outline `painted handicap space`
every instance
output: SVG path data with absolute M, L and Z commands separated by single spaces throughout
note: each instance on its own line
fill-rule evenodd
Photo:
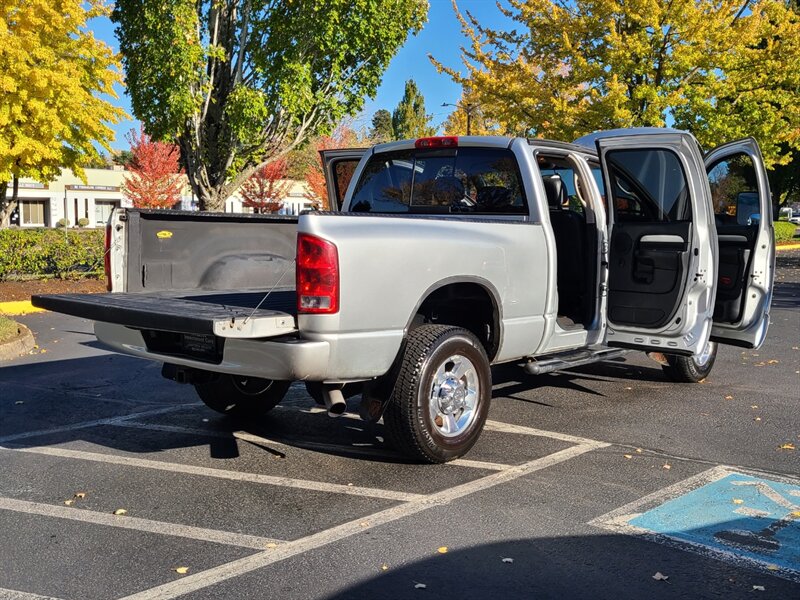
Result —
M 743 563 L 800 582 L 800 482 L 761 477 L 718 467 L 593 520 L 594 525 L 624 533 L 644 536 L 651 540 L 732 562 Z

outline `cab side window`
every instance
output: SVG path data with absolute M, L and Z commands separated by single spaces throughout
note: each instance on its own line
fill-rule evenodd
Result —
M 758 185 L 755 167 L 750 156 L 744 153 L 740 153 L 723 159 L 713 164 L 708 170 L 708 174 L 715 216 L 718 225 L 750 225 L 759 220 L 760 216 Z

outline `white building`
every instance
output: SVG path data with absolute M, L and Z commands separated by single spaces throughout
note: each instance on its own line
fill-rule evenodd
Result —
M 281 180 L 280 183 L 289 185 L 288 191 L 285 198 L 282 201 L 282 207 L 278 212 L 279 214 L 298 215 L 305 210 L 310 210 L 314 204 L 313 200 L 307 197 L 310 191 L 305 181 L 297 180 Z M 237 192 L 227 199 L 225 205 L 225 212 L 234 213 L 252 213 L 254 209 L 243 206 L 242 199 Z
M 45 184 L 27 178 L 19 179 L 19 207 L 12 215 L 10 224 L 22 227 L 55 227 L 60 220 L 66 218 L 70 227 L 104 227 L 114 207 L 132 207 L 132 203 L 121 190 L 127 171 L 120 167 L 112 169 L 85 169 L 86 183 L 75 177 L 69 169 L 62 170 L 61 175 L 53 181 Z M 291 185 L 279 213 L 296 215 L 312 207 L 313 201 L 307 198 L 308 189 L 304 181 L 290 180 Z M 225 212 L 238 212 L 253 213 L 252 209 L 243 207 L 241 198 L 236 193 L 225 202 Z M 187 184 L 180 208 L 184 210 L 197 210 L 197 204 Z
M 44 184 L 28 178 L 20 179 L 18 192 L 19 202 L 18 208 L 12 216 L 12 225 L 18 225 L 22 227 L 55 227 L 59 220 L 66 218 L 71 227 L 85 223 L 86 227 L 104 226 L 113 208 L 118 206 L 129 207 L 133 205 L 122 195 L 121 188 L 126 171 L 120 169 L 85 169 L 87 183 L 74 176 L 70 170 L 62 170 L 61 175 L 51 182 Z M 7 194 L 11 193 L 10 185 Z

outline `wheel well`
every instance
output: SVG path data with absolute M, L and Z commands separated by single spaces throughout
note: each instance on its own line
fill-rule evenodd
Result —
M 409 330 L 425 323 L 447 324 L 462 327 L 474 333 L 484 347 L 491 362 L 499 349 L 500 337 L 500 324 L 498 307 L 491 293 L 478 283 L 462 282 L 448 284 L 431 292 L 419 307 L 410 325 Z

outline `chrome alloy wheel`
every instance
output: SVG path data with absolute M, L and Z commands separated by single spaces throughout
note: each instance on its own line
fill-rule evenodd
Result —
M 706 344 L 701 353 L 694 357 L 694 361 L 697 366 L 701 368 L 705 366 L 713 355 L 716 349 L 716 342 L 708 340 Z
M 431 421 L 439 434 L 445 437 L 454 437 L 459 435 L 469 428 L 476 418 L 478 401 L 480 396 L 480 386 L 477 372 L 473 363 L 466 357 L 456 354 L 448 358 L 442 362 L 434 375 L 429 397 L 429 412 Z

